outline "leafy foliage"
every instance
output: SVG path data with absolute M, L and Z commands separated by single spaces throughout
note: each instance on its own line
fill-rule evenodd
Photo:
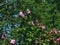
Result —
M 60 27 L 60 8 L 59 4 L 60 6 L 60 1 L 58 0 L 0 0 L 0 38 L 1 38 L 2 33 L 6 34 L 5 35 L 5 39 L 0 39 L 0 41 L 0 45 L 13 45 L 9 43 L 9 40 L 12 39 L 16 40 L 15 43 L 15 45 L 53 45 L 51 44 L 56 45 L 57 45 L 57 41 L 56 40 L 60 35 L 59 36 L 60 33 L 56 34 L 53 33 L 49 34 L 50 30 L 53 30 L 55 27 L 56 29 L 59 33 Z M 39 23 L 40 23 L 46 27 L 46 29 L 45 30 L 38 26 L 36 25 Z M 25 17 L 23 18 L 21 18 L 21 15 L 20 17 L 19 12 L 21 12 L 22 11 L 24 13 Z M 26 11 L 28 9 L 32 12 L 29 14 L 27 14 Z M 34 24 L 35 25 L 32 24 L 33 22 Z

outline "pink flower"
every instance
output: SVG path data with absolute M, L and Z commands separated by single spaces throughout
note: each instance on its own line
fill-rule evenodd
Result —
M 45 26 L 41 26 L 42 29 L 46 29 L 46 27 Z
M 60 43 L 60 37 L 56 39 L 58 40 L 56 41 L 59 41 Z
M 53 31 L 56 35 L 57 33 L 57 32 L 55 28 L 54 27 Z
M 31 12 L 28 8 L 26 11 L 27 14 L 30 14 Z
M 1 38 L 4 39 L 5 38 L 5 34 L 2 34 Z
M 13 39 L 11 39 L 10 42 L 11 44 L 15 44 L 15 40 Z
M 19 12 L 19 15 L 23 18 L 26 16 L 22 13 L 24 12 Z

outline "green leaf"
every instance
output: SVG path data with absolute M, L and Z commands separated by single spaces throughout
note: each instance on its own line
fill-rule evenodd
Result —
M 43 43 L 43 45 L 48 45 L 45 43 Z
M 30 38 L 26 39 L 27 41 L 31 42 L 32 40 L 33 39 Z

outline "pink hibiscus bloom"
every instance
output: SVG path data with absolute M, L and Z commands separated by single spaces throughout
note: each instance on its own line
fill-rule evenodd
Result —
M 56 35 L 57 33 L 57 31 L 54 27 L 53 31 Z
M 10 42 L 11 44 L 15 44 L 15 40 L 13 39 L 11 39 Z
M 58 40 L 56 41 L 59 41 L 60 43 L 60 37 L 56 39 Z
M 1 38 L 4 39 L 5 38 L 5 34 L 2 34 Z
M 27 14 L 30 14 L 31 12 L 28 8 L 26 11 Z
M 45 26 L 41 26 L 42 29 L 46 29 L 46 27 Z
M 23 19 L 25 16 L 23 12 L 19 12 L 19 14 Z

